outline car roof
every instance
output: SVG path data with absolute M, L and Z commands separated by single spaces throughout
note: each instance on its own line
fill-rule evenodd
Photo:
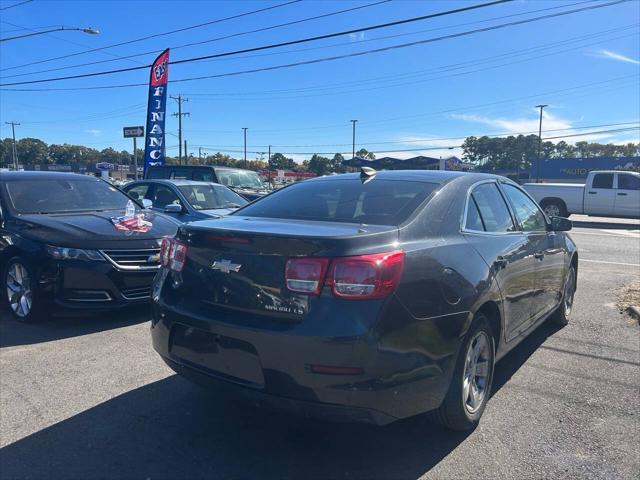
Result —
M 7 180 L 7 181 L 24 179 L 37 180 L 54 179 L 58 180 L 63 179 L 70 179 L 79 180 L 77 179 L 96 180 L 100 178 L 91 175 L 86 175 L 69 172 L 58 172 L 26 171 L 0 171 L 0 180 Z
M 414 181 L 419 181 L 433 183 L 444 184 L 456 179 L 461 178 L 465 179 L 471 183 L 488 179 L 498 179 L 509 181 L 507 178 L 492 174 L 455 171 L 425 170 L 380 170 L 375 175 L 375 179 L 393 180 Z M 304 182 L 318 182 L 329 181 L 352 178 L 360 178 L 360 173 L 343 174 L 319 177 L 307 180 Z
M 218 183 L 214 182 L 198 181 L 182 179 L 145 179 L 131 182 L 126 185 L 128 187 L 131 185 L 142 183 L 151 183 L 181 186 L 197 185 L 204 186 L 213 184 L 214 185 L 222 185 Z

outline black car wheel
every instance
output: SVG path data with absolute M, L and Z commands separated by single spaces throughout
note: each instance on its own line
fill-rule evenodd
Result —
M 487 317 L 482 314 L 477 314 L 458 356 L 452 380 L 447 394 L 441 406 L 432 413 L 432 418 L 438 423 L 448 428 L 456 430 L 469 430 L 476 427 L 482 415 L 491 392 L 495 359 L 495 350 L 494 339 Z
M 3 273 L 5 297 L 9 311 L 16 320 L 24 322 L 34 321 L 40 318 L 40 308 L 36 281 L 31 269 L 25 261 L 20 257 L 14 257 L 9 260 Z
M 575 293 L 577 283 L 575 267 L 572 265 L 568 273 L 563 290 L 562 300 L 560 305 L 554 314 L 550 318 L 551 321 L 557 325 L 562 327 L 568 325 L 573 308 L 574 295 Z

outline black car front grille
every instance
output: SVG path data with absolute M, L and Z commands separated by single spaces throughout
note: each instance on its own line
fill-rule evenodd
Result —
M 114 265 L 118 268 L 124 270 L 152 270 L 160 268 L 159 259 L 160 248 L 152 248 L 150 249 L 128 250 L 101 250 L 101 253 Z

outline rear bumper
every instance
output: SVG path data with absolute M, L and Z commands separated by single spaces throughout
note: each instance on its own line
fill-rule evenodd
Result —
M 436 358 L 410 347 L 406 350 L 391 348 L 372 333 L 354 337 L 337 337 L 326 333 L 321 336 L 297 334 L 295 328 L 284 331 L 260 330 L 232 325 L 213 315 L 202 315 L 185 311 L 185 306 L 164 304 L 161 298 L 153 300 L 151 332 L 153 347 L 168 365 L 178 373 L 199 384 L 223 389 L 260 406 L 328 420 L 384 424 L 434 409 L 440 405 L 449 386 L 456 352 Z M 236 352 L 242 351 L 239 358 L 232 353 L 222 361 L 215 359 L 219 347 L 209 347 L 201 339 L 210 337 L 214 343 L 217 337 L 228 343 L 237 342 Z M 363 370 L 357 374 L 338 374 L 314 373 L 312 365 L 357 367 Z M 201 338 L 191 345 L 189 338 Z

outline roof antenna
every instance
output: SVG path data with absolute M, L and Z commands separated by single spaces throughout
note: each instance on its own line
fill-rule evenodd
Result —
M 361 168 L 360 175 L 360 179 L 363 184 L 364 184 L 374 179 L 375 175 L 378 173 L 375 169 L 370 167 L 362 166 Z

